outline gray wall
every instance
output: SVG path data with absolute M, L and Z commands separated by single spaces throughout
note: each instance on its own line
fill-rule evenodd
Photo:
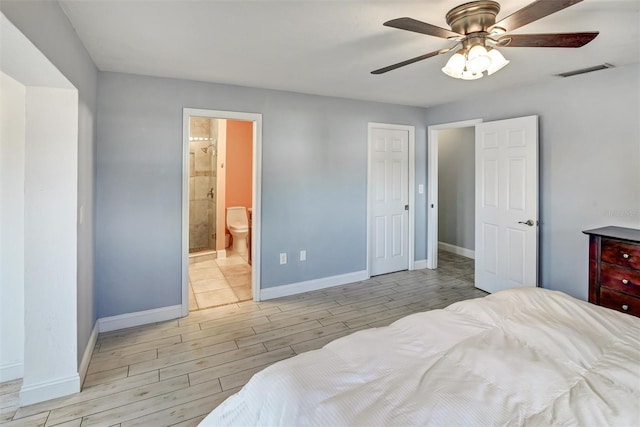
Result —
M 416 125 L 416 184 L 425 184 L 426 135 L 424 123 L 425 109 L 216 84 L 100 72 L 98 96 L 97 199 L 96 226 L 96 268 L 98 315 L 103 317 L 179 304 L 181 300 L 181 215 L 182 111 L 184 107 L 259 113 L 263 115 L 262 162 L 262 242 L 261 287 L 266 288 L 363 270 L 366 266 L 367 123 L 372 122 Z M 416 194 L 416 259 L 426 258 L 426 194 Z M 307 261 L 300 264 L 294 254 L 303 249 L 307 249 Z M 288 252 L 290 263 L 279 266 L 279 252 Z
M 81 358 L 96 320 L 96 314 L 94 292 L 94 218 L 96 119 L 96 105 L 98 70 L 57 2 L 47 1 L 21 1 L 1 0 L 0 9 L 5 15 L 65 76 L 78 89 L 79 97 L 78 119 L 79 123 L 78 136 L 78 209 L 83 208 L 83 223 L 78 226 L 78 276 L 77 280 L 78 330 L 78 361 Z
M 550 83 L 492 93 L 489 102 L 485 95 L 459 102 L 427 109 L 426 120 L 429 125 L 479 118 L 487 121 L 529 115 L 540 115 L 540 253 L 541 285 L 548 288 L 560 290 L 582 299 L 587 299 L 588 277 L 588 239 L 581 231 L 591 228 L 609 225 L 640 227 L 640 65 L 630 65 L 557 80 Z
M 472 250 L 475 248 L 475 127 L 468 128 L 446 129 L 438 131 L 438 241 Z

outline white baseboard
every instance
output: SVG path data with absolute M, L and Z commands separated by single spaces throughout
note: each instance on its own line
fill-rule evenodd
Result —
M 80 379 L 80 384 L 83 384 L 87 371 L 99 333 L 99 324 L 97 320 L 91 333 L 86 347 L 85 348 L 78 370 Z
M 421 260 L 415 260 L 414 263 L 414 269 L 417 270 L 422 269 L 426 269 L 427 267 L 427 260 L 425 259 Z
M 19 362 L 9 363 L 0 366 L 0 382 L 10 381 L 13 380 L 18 379 L 23 377 L 24 369 L 24 365 L 22 361 Z
M 53 380 L 29 385 L 23 385 L 19 392 L 20 406 L 25 406 L 64 396 L 80 392 L 80 381 L 79 376 L 76 372 L 74 375 Z
M 226 249 L 221 249 L 223 250 L 217 250 L 216 252 L 217 258 L 227 258 Z
M 102 318 L 98 319 L 98 332 L 107 332 L 147 324 L 175 319 L 183 317 L 182 312 L 182 304 L 170 306 L 154 309 Z
M 297 294 L 337 286 L 369 279 L 369 277 L 366 270 L 356 272 L 333 276 L 317 279 L 269 288 L 264 288 L 260 290 L 260 300 L 267 300 Z
M 468 258 L 475 259 L 475 251 L 465 248 L 446 243 L 442 242 L 438 242 L 438 248 L 445 251 L 454 253 Z

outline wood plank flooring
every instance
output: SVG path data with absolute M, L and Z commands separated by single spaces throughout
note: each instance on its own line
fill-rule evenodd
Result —
M 82 391 L 77 394 L 25 407 L 18 407 L 19 380 L 0 384 L 0 424 L 10 427 L 23 426 L 121 426 L 195 426 L 208 413 L 230 395 L 238 391 L 255 373 L 273 363 L 318 348 L 335 339 L 365 328 L 385 326 L 400 318 L 412 313 L 444 307 L 456 301 L 485 296 L 485 292 L 473 288 L 473 261 L 447 252 L 440 252 L 440 269 L 408 271 L 379 276 L 366 281 L 258 303 L 250 301 L 196 311 L 181 319 L 101 334 L 96 344 Z

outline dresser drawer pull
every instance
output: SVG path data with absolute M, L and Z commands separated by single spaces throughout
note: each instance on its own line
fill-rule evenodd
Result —
M 621 308 L 622 308 L 623 311 L 628 311 L 629 307 L 629 305 L 625 304 L 623 304 Z
M 630 257 L 630 255 L 626 253 L 625 253 L 621 256 L 625 259 L 629 259 Z
M 624 285 L 625 285 L 629 284 L 629 280 L 627 279 L 623 279 L 621 280 Z

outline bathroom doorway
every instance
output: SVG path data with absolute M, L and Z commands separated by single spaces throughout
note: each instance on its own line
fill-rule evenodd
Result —
M 191 311 L 253 300 L 259 302 L 259 253 L 260 147 L 261 115 L 185 108 L 183 114 L 184 149 L 183 178 L 183 248 L 182 252 L 183 278 L 183 293 L 182 310 L 184 315 Z

